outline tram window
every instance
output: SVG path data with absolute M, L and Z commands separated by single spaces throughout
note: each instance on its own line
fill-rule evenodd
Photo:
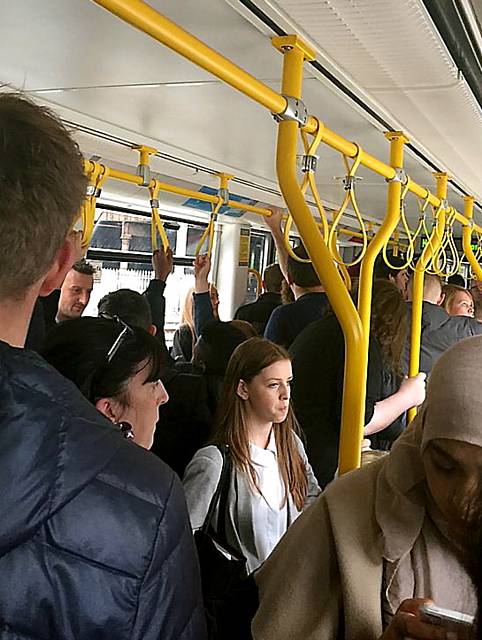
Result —
M 91 261 L 97 269 L 94 287 L 89 304 L 84 313 L 87 316 L 97 316 L 97 306 L 100 299 L 110 292 L 127 287 L 142 294 L 147 288 L 153 276 L 151 264 L 107 261 Z M 189 289 L 193 286 L 193 268 L 176 265 L 173 273 L 168 277 L 164 295 L 166 300 L 165 329 L 166 341 L 169 347 L 172 343 L 173 336 L 180 323 L 184 302 Z
M 263 272 L 266 266 L 268 249 L 268 235 L 265 233 L 258 233 L 252 230 L 250 240 L 250 251 L 249 268 L 255 269 L 261 273 Z
M 196 248 L 204 232 L 205 227 L 196 226 L 192 225 L 188 225 L 187 233 L 186 248 L 185 255 L 189 257 L 194 257 Z
M 133 214 L 105 211 L 100 211 L 95 224 L 95 229 L 90 246 L 93 249 L 101 249 L 151 254 L 151 224 L 149 218 Z M 178 229 L 166 223 L 165 229 L 170 245 L 175 255 L 177 248 L 177 235 Z

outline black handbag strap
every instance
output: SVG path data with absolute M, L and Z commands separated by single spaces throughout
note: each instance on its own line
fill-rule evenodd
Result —
M 219 505 L 218 517 L 216 531 L 221 539 L 225 541 L 225 511 L 227 507 L 227 501 L 229 493 L 229 486 L 231 477 L 232 465 L 231 457 L 229 453 L 229 447 L 226 445 L 216 445 L 222 456 L 223 460 L 223 464 L 218 484 L 211 500 L 207 515 L 201 528 L 201 532 L 208 533 L 213 523 L 213 517 L 217 506 Z

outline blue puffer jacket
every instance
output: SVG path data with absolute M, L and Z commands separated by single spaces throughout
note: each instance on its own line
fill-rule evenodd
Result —
M 198 567 L 182 488 L 177 476 L 155 456 L 128 441 L 81 396 L 77 389 L 32 352 L 12 348 L 0 342 L 0 639 L 129 640 L 202 640 L 205 636 Z

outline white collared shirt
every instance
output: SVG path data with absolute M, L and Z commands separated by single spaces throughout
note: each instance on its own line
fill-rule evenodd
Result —
M 288 527 L 288 507 L 285 501 L 285 489 L 278 465 L 277 454 L 274 432 L 272 430 L 267 448 L 265 449 L 250 443 L 250 457 L 258 476 L 258 486 L 260 491 L 253 490 L 252 510 L 253 528 L 256 548 L 260 562 L 264 562 L 286 531 Z

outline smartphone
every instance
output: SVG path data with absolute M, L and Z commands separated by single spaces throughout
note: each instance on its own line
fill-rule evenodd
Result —
M 466 630 L 471 628 L 474 623 L 474 617 L 457 611 L 442 608 L 432 604 L 421 605 L 420 610 L 421 621 L 431 624 L 440 626 L 450 630 Z

